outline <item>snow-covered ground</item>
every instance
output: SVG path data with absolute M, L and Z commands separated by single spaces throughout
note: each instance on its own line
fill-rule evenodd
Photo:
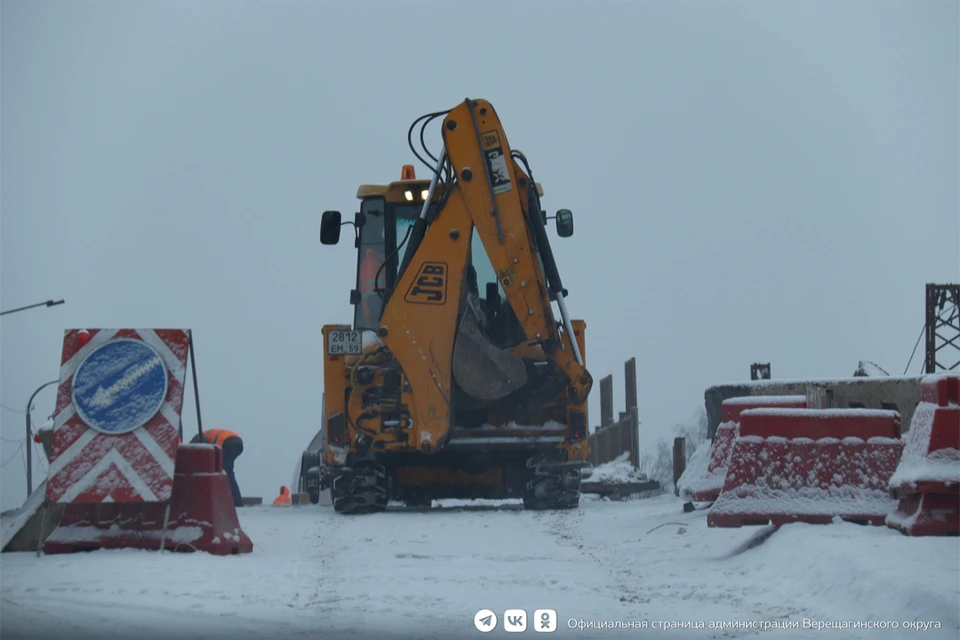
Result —
M 681 499 L 667 494 L 653 499 L 609 502 L 585 496 L 580 509 L 569 512 L 525 512 L 510 505 L 498 509 L 481 502 L 468 509 L 444 508 L 350 517 L 336 515 L 329 505 L 240 508 L 241 523 L 256 545 L 253 554 L 232 557 L 119 550 L 37 558 L 33 552 L 0 555 L 0 635 L 4 638 L 242 638 L 460 638 L 484 636 L 474 627 L 474 614 L 490 608 L 499 617 L 496 629 L 484 637 L 515 637 L 504 630 L 504 610 L 525 609 L 529 617 L 526 634 L 534 633 L 534 610 L 556 610 L 560 637 L 902 639 L 956 639 L 960 633 L 960 547 L 956 538 L 908 538 L 890 529 L 846 524 L 785 526 L 759 546 L 743 550 L 761 528 L 707 529 L 705 512 L 683 513 Z M 624 628 L 570 628 L 593 623 L 620 623 Z M 855 623 L 887 624 L 887 628 L 834 628 Z M 926 631 L 907 625 L 930 623 Z M 646 623 L 647 630 L 625 626 Z

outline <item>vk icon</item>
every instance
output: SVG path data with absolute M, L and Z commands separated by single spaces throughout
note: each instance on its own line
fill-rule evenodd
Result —
M 536 610 L 535 613 L 533 622 L 534 628 L 537 632 L 555 632 L 557 629 L 557 612 L 554 610 Z
M 507 632 L 524 632 L 526 629 L 526 610 L 506 610 L 504 614 L 504 627 Z

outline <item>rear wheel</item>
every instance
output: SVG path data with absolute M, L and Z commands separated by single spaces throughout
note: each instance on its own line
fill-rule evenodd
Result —
M 570 509 L 579 507 L 581 477 L 579 468 L 574 467 L 545 464 L 531 466 L 528 464 L 527 474 L 523 497 L 524 508 L 531 510 Z
M 331 497 L 335 511 L 339 513 L 350 514 L 359 514 L 383 511 L 387 505 L 387 485 L 384 467 L 371 461 L 358 461 L 350 467 L 341 468 L 336 470 L 333 477 L 331 487 Z

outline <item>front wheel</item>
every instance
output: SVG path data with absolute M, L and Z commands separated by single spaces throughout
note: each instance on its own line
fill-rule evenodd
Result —
M 385 470 L 383 466 L 369 461 L 355 463 L 352 467 L 336 469 L 332 478 L 331 489 L 331 497 L 335 511 L 339 513 L 352 514 L 372 513 L 385 510 L 387 505 L 387 487 Z

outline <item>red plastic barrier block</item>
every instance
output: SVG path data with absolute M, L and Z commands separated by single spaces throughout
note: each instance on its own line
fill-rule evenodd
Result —
M 960 536 L 960 502 L 954 494 L 913 494 L 901 500 L 896 512 L 889 514 L 886 520 L 888 526 L 910 536 Z
M 177 474 L 192 475 L 204 473 L 219 473 L 223 471 L 223 452 L 221 447 L 207 444 L 180 444 L 178 455 Z
M 906 439 L 905 449 L 897 470 L 890 481 L 891 493 L 901 498 L 896 512 L 889 514 L 885 522 L 888 526 L 910 536 L 931 536 L 960 535 L 960 376 L 952 373 L 925 377 L 922 383 L 921 400 L 914 414 Z
M 789 439 L 777 436 L 766 438 L 744 434 L 741 427 L 741 435 L 736 441 L 722 492 L 708 513 L 708 527 L 727 527 L 772 523 L 776 525 L 799 521 L 810 523 L 830 523 L 835 517 L 881 525 L 897 503 L 886 491 L 889 479 L 896 469 L 903 447 L 902 440 L 877 437 L 865 441 L 859 438 L 823 438 L 817 441 L 807 438 Z
M 739 435 L 739 424 L 735 422 L 723 422 L 718 428 L 711 446 L 711 455 L 706 471 L 700 480 L 697 488 L 693 495 L 694 499 L 698 501 L 714 501 L 719 495 L 723 487 L 729 462 L 735 442 Z
M 806 408 L 806 397 L 799 395 L 788 395 L 786 396 L 749 396 L 727 399 L 722 402 L 721 411 L 721 423 L 733 422 L 739 423 L 742 411 L 761 408 Z
M 960 375 L 947 373 L 926 376 L 921 382 L 921 402 L 927 402 L 944 407 L 955 405 L 960 405 Z
M 898 469 L 891 479 L 890 488 L 895 494 L 904 496 L 914 493 L 941 493 L 960 494 L 960 375 L 936 375 L 925 378 L 922 384 L 922 399 L 913 416 L 910 429 L 905 436 L 905 450 Z
M 744 411 L 741 415 L 741 436 L 757 436 L 764 438 L 775 436 L 787 438 L 808 438 L 814 440 L 825 438 L 834 438 L 841 439 L 851 437 L 865 439 L 878 437 L 896 439 L 901 436 L 901 418 L 899 413 L 895 411 L 862 409 L 792 409 L 764 408 Z
M 740 417 L 743 411 L 768 407 L 791 408 L 804 408 L 806 401 L 805 396 L 750 396 L 725 399 L 721 408 L 721 421 L 711 445 L 710 460 L 702 476 L 694 484 L 693 499 L 697 501 L 711 502 L 716 500 L 722 489 L 734 443 L 740 432 Z
M 60 525 L 45 541 L 43 551 L 52 554 L 106 548 L 132 548 L 156 550 L 162 548 L 183 551 L 203 551 L 217 555 L 251 553 L 254 545 L 241 528 L 226 476 L 222 468 L 222 449 L 218 446 L 203 444 L 180 444 L 178 453 L 168 523 L 164 534 L 165 504 L 71 504 L 66 506 Z

